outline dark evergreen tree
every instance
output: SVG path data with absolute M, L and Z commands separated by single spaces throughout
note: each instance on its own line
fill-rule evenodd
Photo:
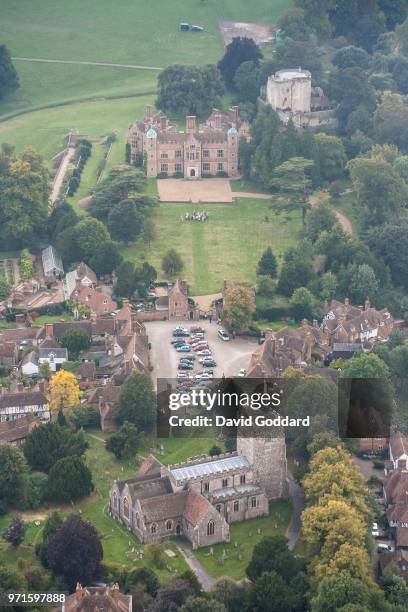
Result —
M 103 549 L 97 532 L 92 524 L 76 515 L 71 515 L 66 519 L 58 530 L 49 540 L 47 547 L 47 557 L 50 568 L 54 575 L 63 578 L 72 593 L 77 583 L 90 584 L 99 576 L 101 562 L 103 558 Z
M 269 276 L 275 278 L 277 274 L 277 263 L 276 258 L 272 251 L 272 250 L 269 246 L 264 252 L 261 257 L 258 263 L 256 272 L 258 276 L 259 275 Z
M 132 423 L 141 431 L 146 432 L 151 431 L 156 418 L 156 399 L 150 379 L 142 373 L 135 371 L 127 377 L 120 391 L 115 410 L 115 419 L 120 425 L 127 421 Z
M 111 274 L 122 263 L 123 259 L 116 244 L 112 241 L 106 241 L 98 247 L 94 253 L 90 261 L 90 266 L 92 269 L 99 277 L 107 274 Z
M 79 456 L 73 455 L 61 459 L 54 464 L 49 473 L 48 486 L 48 491 L 47 495 L 50 500 L 57 502 L 67 503 L 85 497 L 91 493 L 94 487 L 90 470 Z
M 21 516 L 18 515 L 13 517 L 12 521 L 8 528 L 3 532 L 3 538 L 12 545 L 16 547 L 20 545 L 24 539 L 25 534 L 26 530 L 26 526 L 22 520 Z
M 228 88 L 234 89 L 234 79 L 237 69 L 245 62 L 252 61 L 257 66 L 262 57 L 262 53 L 254 41 L 250 38 L 244 38 L 237 37 L 232 39 L 232 42 L 227 45 L 223 58 L 217 63 L 222 77 Z
M 2 98 L 7 94 L 13 91 L 19 87 L 19 80 L 17 72 L 15 69 L 11 59 L 10 53 L 5 45 L 0 45 L 0 98 Z
M 50 422 L 39 426 L 32 431 L 27 437 L 24 447 L 24 453 L 26 458 L 32 469 L 45 472 L 49 472 L 52 466 L 59 460 L 73 455 L 82 456 L 87 448 L 87 445 L 79 434 L 73 432 L 57 423 Z

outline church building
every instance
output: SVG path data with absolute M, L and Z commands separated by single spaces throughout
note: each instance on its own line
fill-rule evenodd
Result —
M 123 523 L 144 543 L 153 543 L 174 535 L 183 535 L 191 542 L 193 549 L 221 542 L 229 542 L 229 523 L 269 515 L 269 501 L 287 497 L 287 469 L 285 439 L 281 430 L 266 438 L 237 438 L 237 451 L 214 457 L 206 456 L 192 459 L 184 463 L 166 467 L 152 456 L 147 458 L 133 477 L 127 480 L 115 481 L 110 491 L 109 508 L 111 515 Z

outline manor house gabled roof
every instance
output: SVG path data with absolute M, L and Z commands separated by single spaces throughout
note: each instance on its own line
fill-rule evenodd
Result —
M 173 478 L 178 481 L 193 479 L 218 474 L 222 475 L 223 473 L 240 469 L 249 468 L 250 466 L 248 459 L 242 455 L 237 455 L 233 456 L 211 461 L 204 461 L 201 463 L 192 464 L 190 465 L 186 464 L 179 467 L 170 468 L 170 472 Z

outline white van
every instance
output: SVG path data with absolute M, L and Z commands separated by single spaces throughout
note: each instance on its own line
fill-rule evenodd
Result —
M 219 329 L 218 331 L 218 335 L 221 340 L 225 341 L 229 341 L 230 339 L 229 335 L 223 329 Z
M 386 552 L 393 552 L 393 546 L 390 545 L 385 543 L 379 543 L 377 548 L 377 552 L 381 553 Z

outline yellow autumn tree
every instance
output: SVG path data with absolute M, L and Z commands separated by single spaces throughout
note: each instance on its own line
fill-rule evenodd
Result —
M 369 556 L 367 552 L 363 547 L 354 545 L 350 543 L 343 543 L 333 557 L 328 560 L 323 561 L 319 559 L 316 563 L 315 568 L 315 577 L 318 583 L 324 578 L 328 576 L 333 577 L 337 576 L 341 573 L 346 574 L 350 577 L 356 578 L 371 585 L 372 581 L 370 570 L 371 565 Z
M 74 374 L 68 371 L 60 370 L 51 377 L 48 399 L 51 411 L 55 415 L 61 408 L 63 411 L 71 409 L 79 404 L 82 393 L 79 387 L 78 382 Z

